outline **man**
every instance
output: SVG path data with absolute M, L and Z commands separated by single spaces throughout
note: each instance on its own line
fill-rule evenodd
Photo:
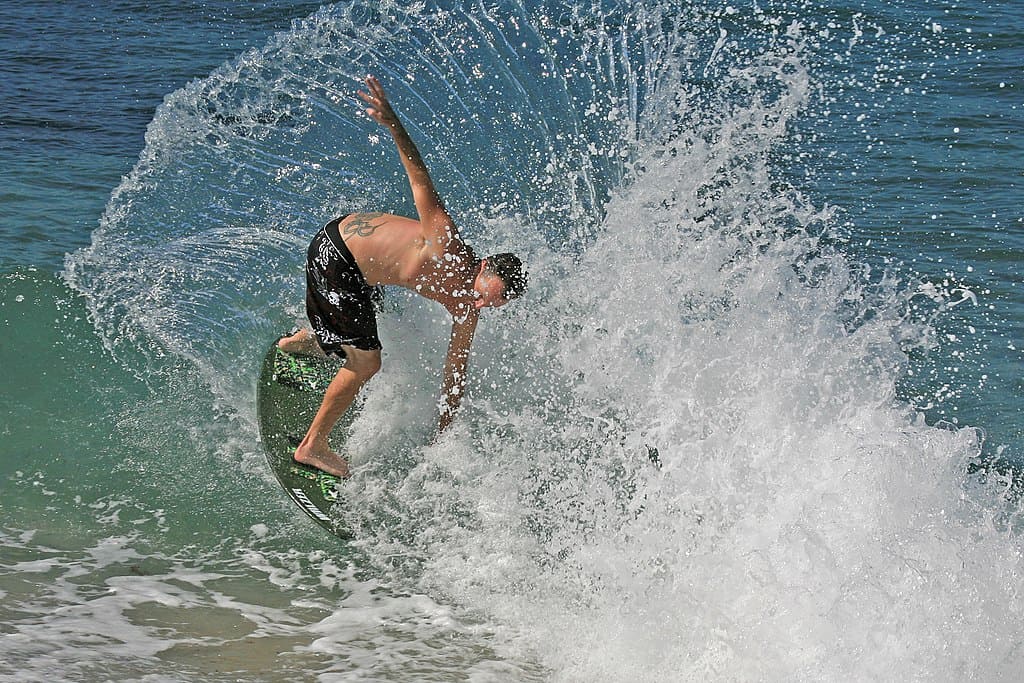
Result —
M 366 113 L 391 133 L 409 180 L 419 220 L 383 213 L 356 213 L 330 222 L 314 238 L 308 250 L 306 308 L 311 327 L 279 341 L 279 348 L 288 353 L 328 353 L 345 357 L 345 363 L 327 388 L 321 406 L 294 455 L 296 461 L 344 478 L 350 475 L 346 459 L 328 448 L 328 434 L 362 387 L 381 367 L 381 349 L 372 302 L 373 288 L 382 285 L 399 285 L 442 304 L 452 316 L 451 336 L 444 366 L 439 431 L 447 429 L 463 397 L 469 351 L 482 308 L 498 307 L 521 295 L 527 283 L 520 260 L 510 253 L 479 259 L 460 237 L 435 188 L 419 152 L 390 105 L 378 79 L 366 77 L 367 92 L 359 91 L 358 96 L 367 103 Z

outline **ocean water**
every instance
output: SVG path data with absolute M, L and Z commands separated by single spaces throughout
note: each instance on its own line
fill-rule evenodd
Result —
M 888 1 L 736 3 L 534 1 L 341 3 L 30 3 L 11 0 L 0 10 L 0 321 L 0 680 L 734 681 L 1017 680 L 1024 661 L 1020 468 L 1024 463 L 1021 173 L 1024 166 L 1024 17 L 1015 3 L 931 4 Z M 343 210 L 414 210 L 393 148 L 352 98 L 364 73 L 382 78 L 466 237 L 481 252 L 517 250 L 531 266 L 527 299 L 486 315 L 473 354 L 469 396 L 452 431 L 430 444 L 447 325 L 443 312 L 400 291 L 390 291 L 381 323 L 385 362 L 348 437 L 355 469 L 338 511 L 355 535 L 341 542 L 300 515 L 265 469 L 254 414 L 256 372 L 265 346 L 302 317 L 302 257 L 311 232 Z

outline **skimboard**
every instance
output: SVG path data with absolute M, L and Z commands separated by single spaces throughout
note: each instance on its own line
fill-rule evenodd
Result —
M 324 392 L 340 366 L 338 362 L 323 358 L 286 353 L 278 348 L 276 339 L 263 360 L 257 388 L 257 410 L 260 438 L 270 468 L 286 493 L 309 517 L 336 536 L 344 538 L 350 536 L 333 509 L 339 502 L 338 477 L 294 461 L 292 456 L 320 405 Z M 351 415 L 346 415 L 339 428 L 351 421 Z

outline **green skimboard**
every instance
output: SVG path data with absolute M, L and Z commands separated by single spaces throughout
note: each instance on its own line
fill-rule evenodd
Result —
M 257 410 L 260 438 L 270 468 L 288 496 L 312 519 L 333 534 L 342 538 L 351 536 L 338 517 L 339 478 L 292 460 L 294 451 L 304 435 L 321 403 L 325 390 L 341 365 L 330 359 L 290 354 L 280 350 L 275 340 L 263 360 L 257 390 Z M 355 405 L 336 427 L 336 433 L 345 429 L 352 419 Z M 339 440 L 336 436 L 331 443 L 337 447 Z

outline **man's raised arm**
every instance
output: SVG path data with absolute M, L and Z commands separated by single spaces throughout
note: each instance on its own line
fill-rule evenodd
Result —
M 380 83 L 374 76 L 367 76 L 366 83 L 369 92 L 359 91 L 358 95 L 368 106 L 365 111 L 373 119 L 388 129 L 393 138 L 409 180 L 420 221 L 427 237 L 433 237 L 442 245 L 455 236 L 456 229 L 439 196 L 419 151 L 392 108 Z

